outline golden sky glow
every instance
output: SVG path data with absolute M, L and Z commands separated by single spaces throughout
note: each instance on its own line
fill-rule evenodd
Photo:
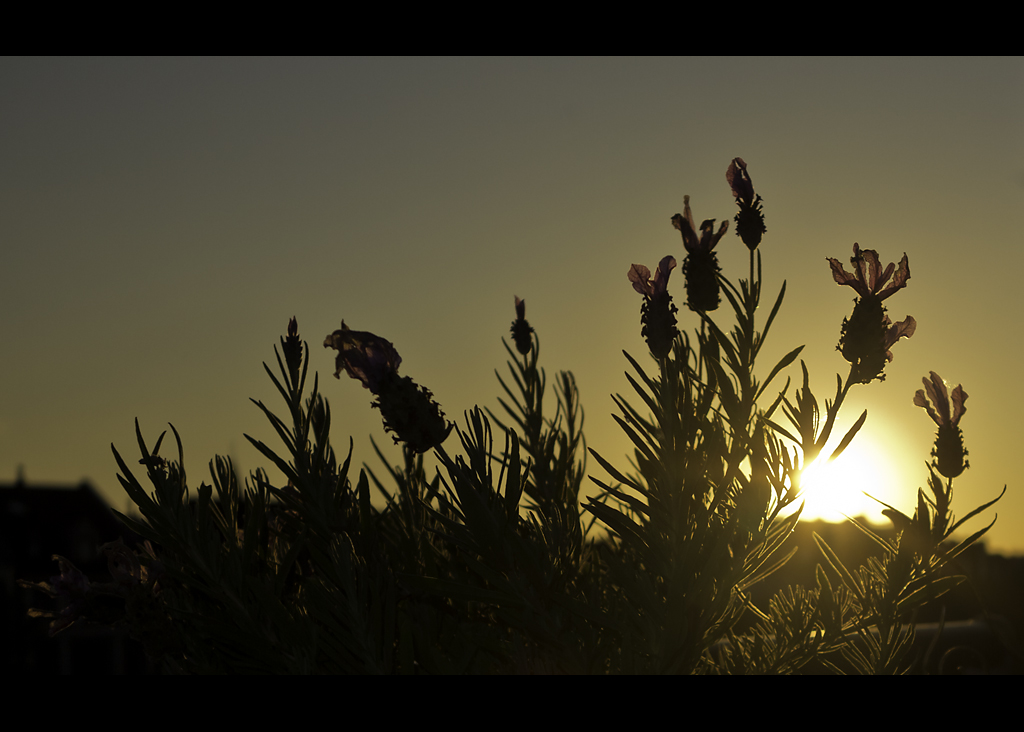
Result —
M 12 480 L 20 464 L 29 482 L 92 480 L 118 509 L 126 507 L 109 444 L 135 463 L 134 418 L 151 444 L 170 421 L 182 435 L 190 478 L 198 484 L 214 454 L 230 454 L 245 471 L 266 465 L 242 433 L 272 442 L 273 432 L 249 397 L 279 408 L 279 397 L 261 367 L 294 315 L 333 410 L 336 447 L 355 439 L 354 463 L 378 467 L 367 436 L 389 446 L 368 392 L 352 379 L 334 380 L 333 354 L 320 344 L 342 322 L 389 339 L 402 356 L 402 371 L 431 389 L 452 420 L 477 404 L 495 409 L 515 295 L 525 298 L 548 375 L 572 369 L 581 389 L 589 445 L 623 468 L 628 444 L 611 418 L 613 393 L 630 394 L 623 349 L 644 360 L 639 298 L 625 275 L 633 262 L 654 268 L 664 255 L 686 255 L 670 220 L 690 194 L 695 219 L 731 219 L 736 210 L 724 174 L 732 157 L 743 157 L 764 204 L 768 231 L 761 246 L 767 299 L 787 280 L 787 299 L 762 356 L 762 377 L 781 356 L 801 343 L 819 402 L 834 395 L 835 373 L 848 371 L 835 346 L 855 293 L 834 283 L 825 257 L 849 261 L 854 241 L 879 252 L 883 265 L 909 256 L 909 286 L 885 302 L 893 321 L 914 315 L 918 333 L 897 345 L 884 382 L 854 388 L 836 430 L 841 436 L 865 408 L 869 419 L 843 465 L 885 494 L 877 496 L 912 513 L 917 488 L 923 486 L 935 427 L 912 397 L 932 369 L 970 394 L 962 424 L 972 467 L 954 483 L 954 513 L 961 516 L 1010 485 L 987 543 L 995 551 L 1024 552 L 1024 490 L 1014 470 L 1021 436 L 1020 216 L 1024 179 L 1024 63 L 1019 59 L 7 59 L 0 60 L 0 237 L 5 284 L 1 291 L 0 480 Z M 725 274 L 746 276 L 747 251 L 730 230 L 717 249 Z M 677 295 L 681 328 L 698 325 Z M 799 363 L 786 373 L 799 386 Z M 607 478 L 592 459 L 589 472 Z

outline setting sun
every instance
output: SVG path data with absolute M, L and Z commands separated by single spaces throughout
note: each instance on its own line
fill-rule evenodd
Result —
M 865 516 L 874 522 L 885 521 L 880 512 L 884 507 L 868 495 L 894 505 L 899 502 L 896 496 L 895 469 L 883 450 L 878 448 L 867 434 L 859 434 L 842 454 L 831 463 L 827 461 L 828 450 L 804 470 L 802 499 L 805 503 L 802 518 L 810 520 L 818 519 L 833 522 L 843 522 L 846 516 Z

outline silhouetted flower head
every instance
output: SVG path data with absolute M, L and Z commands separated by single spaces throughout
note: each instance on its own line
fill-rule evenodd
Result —
M 683 268 L 688 298 L 687 305 L 694 311 L 714 311 L 720 303 L 719 285 L 717 275 L 720 270 L 714 248 L 727 231 L 728 222 L 722 222 L 717 232 L 714 231 L 714 219 L 705 220 L 701 225 L 699 237 L 689 202 L 689 196 L 684 196 L 684 215 L 676 214 L 672 217 L 673 226 L 681 232 L 687 256 L 684 260 Z
M 932 454 L 936 459 L 935 465 L 940 474 L 948 478 L 958 477 L 969 464 L 964 457 L 969 453 L 964 449 L 962 433 L 958 426 L 961 418 L 966 411 L 964 404 L 968 396 L 961 385 L 957 385 L 950 396 L 945 383 L 937 373 L 932 371 L 929 376 L 922 379 L 925 389 L 916 391 L 914 401 L 915 405 L 925 408 L 928 414 L 938 427 L 938 433 Z
M 830 263 L 835 281 L 841 285 L 849 285 L 862 297 L 873 295 L 881 302 L 899 290 L 905 287 L 910 277 L 908 257 L 904 254 L 897 271 L 895 263 L 890 263 L 883 272 L 877 252 L 869 249 L 861 251 L 858 243 L 854 243 L 854 255 L 850 260 L 855 273 L 848 273 L 837 259 L 827 258 Z M 888 283 L 892 276 L 892 282 Z
M 766 230 L 763 212 L 761 207 L 762 201 L 761 197 L 755 193 L 745 162 L 737 157 L 732 160 L 727 170 L 726 177 L 739 206 L 740 210 L 735 219 L 737 227 L 737 234 L 748 248 L 752 251 L 757 248 Z
M 326 337 L 324 346 L 338 350 L 335 375 L 338 379 L 342 370 L 360 382 L 378 398 L 371 406 L 380 409 L 385 430 L 394 433 L 394 442 L 404 441 L 414 452 L 422 453 L 443 443 L 454 425 L 446 421 L 440 407 L 432 398 L 432 392 L 418 385 L 409 377 L 400 377 L 397 372 L 402 359 L 390 342 L 371 333 L 350 330 L 342 320 L 342 327 Z
M 532 339 L 531 335 L 534 331 L 525 318 L 525 301 L 515 295 L 515 301 L 516 319 L 512 322 L 511 333 L 512 337 L 517 349 L 521 354 L 525 355 L 529 353 L 532 347 Z
M 828 258 L 836 284 L 850 286 L 859 294 L 852 315 L 843 321 L 840 341 L 837 348 L 853 366 L 853 380 L 859 383 L 868 383 L 873 379 L 884 380 L 883 367 L 894 359 L 890 348 L 902 337 L 911 337 L 916 331 L 916 320 L 910 316 L 894 324 L 885 312 L 882 301 L 904 287 L 910 276 L 907 255 L 903 256 L 898 269 L 891 262 L 883 272 L 877 253 L 873 250 L 861 250 L 855 242 L 852 260 L 854 274 L 846 272 L 842 264 L 836 259 Z
M 371 333 L 351 330 L 342 320 L 342 327 L 326 337 L 324 346 L 337 349 L 335 378 L 339 378 L 343 369 L 350 377 L 360 380 L 364 387 L 377 394 L 385 377 L 390 374 L 396 374 L 402 359 L 390 342 Z
M 667 286 L 671 270 L 677 265 L 673 256 L 666 256 L 661 260 L 652 281 L 650 269 L 643 265 L 633 264 L 628 273 L 628 277 L 635 290 L 644 296 L 644 301 L 641 307 L 642 334 L 645 338 L 652 353 L 657 358 L 664 358 L 670 351 L 675 338 L 678 334 L 675 315 L 677 311 L 667 290 Z

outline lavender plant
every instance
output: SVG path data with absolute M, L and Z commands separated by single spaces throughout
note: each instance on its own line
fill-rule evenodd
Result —
M 284 420 L 258 401 L 284 449 L 245 436 L 276 470 L 278 477 L 259 469 L 241 482 L 229 460 L 217 457 L 209 464 L 212 482 L 190 491 L 178 432 L 176 461 L 159 456 L 164 434 L 150 447 L 135 424 L 149 492 L 114 448 L 121 483 L 141 514 L 121 519 L 145 541 L 135 549 L 118 542 L 105 545 L 113 582 L 96 584 L 59 556 L 60 575 L 34 586 L 58 599 L 58 609 L 32 613 L 51 618 L 51 635 L 79 621 L 122 623 L 169 671 L 231 673 L 793 673 L 813 661 L 837 672 L 896 673 L 910 670 L 915 612 L 964 579 L 946 571 L 957 556 L 983 536 L 991 524 L 956 544 L 951 534 L 1003 495 L 954 521 L 951 483 L 968 467 L 960 423 L 967 395 L 959 385 L 951 394 L 934 371 L 914 398 L 939 427 L 928 480 L 911 515 L 886 505 L 897 532 L 891 540 L 851 518 L 882 552 L 854 571 L 820 538 L 815 587 L 789 587 L 758 607 L 749 591 L 793 555 L 779 550 L 800 519 L 801 471 L 824 451 L 849 390 L 883 378 L 894 344 L 917 329 L 912 317 L 893 324 L 882 303 L 908 284 L 909 258 L 882 268 L 877 253 L 854 244 L 853 273 L 829 258 L 833 279 L 858 293 L 837 348 L 850 366 L 821 410 L 803 361 L 801 389 L 773 386 L 804 349 L 797 346 L 762 375 L 758 358 L 786 295 L 785 281 L 761 323 L 763 207 L 743 160 L 735 158 L 725 174 L 738 207 L 735 231 L 749 252 L 748 278 L 735 281 L 722 273 L 715 251 L 729 228 L 710 219 L 697 226 L 688 200 L 672 220 L 686 252 L 682 268 L 692 332 L 681 331 L 668 280 L 677 260 L 666 254 L 654 271 L 635 263 L 626 273 L 641 302 L 641 331 L 651 355 L 645 363 L 623 352 L 634 374 L 625 374 L 638 402 L 615 394 L 616 421 L 634 447 L 628 470 L 589 450 L 606 477 L 590 476 L 599 493 L 579 503 L 587 468 L 582 409 L 573 373 L 559 372 L 552 413 L 537 333 L 526 319 L 525 302 L 516 296 L 508 381 L 499 374 L 501 415 L 474 407 L 458 426 L 447 420 L 429 390 L 397 372 L 403 361 L 391 341 L 344 325 L 323 340 L 335 352 L 335 377 L 345 373 L 366 388 L 403 457 L 393 466 L 374 442 L 384 472 L 352 468 L 352 450 L 340 461 L 331 442 L 332 413 L 315 376 L 307 396 L 309 353 L 293 317 L 277 354 L 278 375 L 264 365 L 287 408 Z M 841 455 L 866 421 L 863 412 L 828 459 Z M 422 456 L 432 450 L 439 467 L 428 476 Z M 384 500 L 382 509 L 371 501 L 371 484 Z

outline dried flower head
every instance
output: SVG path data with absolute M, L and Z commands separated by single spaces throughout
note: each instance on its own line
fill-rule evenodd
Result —
M 739 206 L 740 210 L 735 219 L 737 227 L 737 234 L 751 252 L 757 248 L 766 230 L 761 197 L 755 193 L 745 162 L 737 157 L 732 160 L 727 170 L 726 177 Z
M 515 295 L 515 303 L 516 319 L 512 322 L 511 331 L 512 337 L 517 349 L 521 354 L 525 355 L 529 353 L 532 347 L 532 334 L 534 330 L 525 318 L 525 301 Z
M 961 418 L 966 411 L 964 404 L 968 396 L 961 385 L 957 385 L 950 396 L 945 383 L 937 373 L 932 371 L 929 376 L 922 379 L 925 389 L 916 391 L 914 401 L 915 405 L 925 408 L 928 414 L 939 428 L 932 454 L 936 458 L 935 465 L 940 474 L 948 478 L 958 477 L 969 464 L 964 458 L 968 453 L 963 445 L 963 435 L 958 425 Z
M 377 394 L 381 383 L 387 374 L 396 374 L 402 359 L 390 342 L 371 333 L 351 330 L 342 320 L 342 327 L 326 337 L 323 345 L 337 350 L 335 378 L 339 378 L 343 369 L 350 377 L 360 380 L 364 387 Z
M 664 358 L 670 351 L 678 332 L 675 315 L 677 311 L 667 290 L 667 286 L 671 270 L 677 265 L 673 256 L 666 256 L 659 262 L 653 281 L 649 269 L 643 265 L 633 264 L 628 273 L 628 277 L 635 290 L 644 296 L 644 301 L 641 307 L 642 334 L 645 338 L 652 353 L 657 358 Z
M 395 433 L 394 442 L 403 441 L 416 452 L 421 453 L 443 443 L 454 425 L 446 421 L 443 413 L 430 391 L 418 385 L 409 377 L 402 377 L 397 374 L 401 358 L 390 342 L 371 333 L 350 330 L 342 320 L 342 328 L 325 337 L 324 346 L 338 350 L 335 375 L 338 379 L 342 370 L 360 382 L 378 398 L 371 406 L 380 409 L 385 430 Z
M 705 220 L 701 225 L 699 238 L 689 203 L 689 196 L 684 196 L 684 215 L 676 214 L 672 217 L 673 226 L 681 232 L 685 249 L 688 253 L 684 261 L 683 267 L 688 297 L 687 303 L 691 310 L 704 312 L 716 310 L 720 302 L 720 294 L 718 276 L 720 270 L 714 248 L 727 231 L 728 222 L 723 222 L 716 233 L 714 229 L 715 219 Z

